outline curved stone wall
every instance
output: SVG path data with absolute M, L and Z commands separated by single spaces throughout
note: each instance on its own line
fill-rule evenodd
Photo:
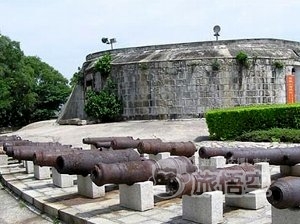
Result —
M 118 92 L 123 101 L 124 106 L 123 117 L 130 119 L 179 118 L 196 117 L 211 108 L 229 107 L 239 105 L 270 103 L 286 103 L 285 75 L 291 74 L 292 68 L 300 66 L 300 43 L 291 41 L 272 39 L 252 39 L 250 40 L 238 40 L 218 41 L 164 45 L 121 49 L 95 53 L 88 55 L 82 69 L 85 76 L 85 84 L 84 89 L 90 88 L 99 89 L 103 86 L 101 74 L 93 72 L 93 67 L 97 59 L 106 52 L 110 52 L 113 56 L 111 77 L 118 83 Z M 240 66 L 234 57 L 241 51 L 245 52 L 249 58 L 247 67 Z M 284 64 L 283 68 L 277 68 L 275 61 Z

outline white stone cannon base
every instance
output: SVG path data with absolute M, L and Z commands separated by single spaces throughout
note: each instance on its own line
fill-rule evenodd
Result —
M 3 166 L 6 165 L 4 166 L 8 165 L 8 156 L 3 154 L 3 156 L 1 153 L 0 158 L 0 166 Z
M 39 180 L 47 179 L 51 178 L 51 172 L 50 167 L 42 167 L 35 165 L 34 166 L 34 177 Z
M 70 187 L 74 186 L 74 175 L 62 174 L 59 173 L 56 168 L 53 167 L 52 170 L 52 176 L 53 184 L 58 187 L 63 188 Z
M 105 195 L 105 186 L 102 186 L 100 187 L 93 183 L 89 175 L 85 177 L 81 175 L 77 175 L 77 182 L 78 194 L 90 198 L 95 198 L 104 197 Z
M 34 173 L 34 166 L 33 161 L 24 161 L 25 166 L 26 170 L 26 173 L 29 174 Z
M 211 192 L 206 192 L 200 195 L 194 195 L 190 196 L 186 195 L 183 195 L 182 200 L 183 219 L 189 220 L 195 222 L 205 224 L 213 224 L 222 223 L 223 219 L 223 199 L 224 199 L 222 191 L 215 191 Z
M 120 205 L 124 207 L 138 211 L 143 211 L 148 210 L 154 208 L 154 199 L 153 182 L 149 181 L 144 181 L 146 182 L 139 182 L 129 186 L 130 185 L 123 184 L 119 185 L 119 189 Z
M 165 159 L 169 157 L 170 157 L 170 153 L 168 152 L 161 152 L 163 153 L 159 153 L 155 155 L 151 154 L 147 155 L 150 157 L 148 158 L 156 161 L 162 160 L 160 159 Z

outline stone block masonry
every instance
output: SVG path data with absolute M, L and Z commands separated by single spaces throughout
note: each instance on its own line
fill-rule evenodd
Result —
M 197 117 L 212 108 L 233 107 L 233 106 L 269 103 L 286 103 L 286 86 L 285 76 L 291 73 L 292 69 L 300 66 L 300 43 L 290 41 L 271 39 L 246 39 L 244 40 L 232 40 L 201 42 L 142 47 L 122 49 L 116 49 L 109 51 L 113 58 L 111 76 L 117 84 L 118 93 L 123 102 L 123 117 L 127 119 L 169 119 Z M 104 85 L 105 80 L 99 72 L 94 72 L 93 68 L 96 60 L 106 51 L 88 55 L 87 60 L 83 65 L 82 71 L 84 75 L 84 86 L 83 91 L 90 89 L 100 90 L 99 88 Z M 248 61 L 246 66 L 240 66 L 235 57 L 241 50 L 248 55 Z M 65 116 L 64 120 L 76 117 L 84 119 L 83 104 L 80 111 L 71 117 Z M 275 61 L 284 64 L 283 68 L 276 68 Z

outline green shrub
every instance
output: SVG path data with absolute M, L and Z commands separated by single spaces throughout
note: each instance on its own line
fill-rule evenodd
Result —
M 284 65 L 284 63 L 279 61 L 275 61 L 273 64 L 273 66 L 277 69 L 283 69 Z
M 267 130 L 273 128 L 296 128 L 300 127 L 300 104 L 287 105 L 286 103 L 281 105 L 271 105 L 249 106 L 239 107 L 224 109 L 214 110 L 208 111 L 205 115 L 211 139 L 223 140 L 227 140 L 236 138 L 244 133 L 253 131 L 258 130 Z
M 105 87 L 99 92 L 91 91 L 87 91 L 86 104 L 84 109 L 88 116 L 94 119 L 99 120 L 102 122 L 109 122 L 118 120 L 120 118 L 122 111 L 122 103 L 118 97 L 116 91 L 116 86 L 110 78 L 108 78 Z
M 249 66 L 248 56 L 245 52 L 241 51 L 236 55 L 236 60 L 238 64 L 242 67 L 248 68 Z
M 212 70 L 215 71 L 219 71 L 221 66 L 217 59 L 216 59 L 212 62 L 211 67 L 212 65 Z
M 97 71 L 104 75 L 109 75 L 111 70 L 111 64 L 112 58 L 110 54 L 109 53 L 105 53 L 103 56 L 98 59 L 95 65 L 95 67 L 96 71 Z
M 298 129 L 289 129 L 283 128 L 285 129 L 275 128 L 271 128 L 273 129 L 265 130 L 259 130 L 246 133 L 242 134 L 242 135 L 235 138 L 235 140 L 240 141 L 262 142 L 283 142 L 300 143 L 300 130 Z

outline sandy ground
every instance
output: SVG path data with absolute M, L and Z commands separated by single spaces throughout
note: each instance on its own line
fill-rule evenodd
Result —
M 198 141 L 203 136 L 207 136 L 208 134 L 207 126 L 204 119 L 188 119 L 184 120 L 156 120 L 134 121 L 98 124 L 81 126 L 69 125 L 60 125 L 55 122 L 55 120 L 44 121 L 31 124 L 13 133 L 22 137 L 22 139 L 27 139 L 33 141 L 57 141 L 64 144 L 70 144 L 75 147 L 89 147 L 86 145 L 82 144 L 82 139 L 86 137 L 96 137 L 119 136 L 131 136 L 135 138 L 160 138 L 164 141 Z

